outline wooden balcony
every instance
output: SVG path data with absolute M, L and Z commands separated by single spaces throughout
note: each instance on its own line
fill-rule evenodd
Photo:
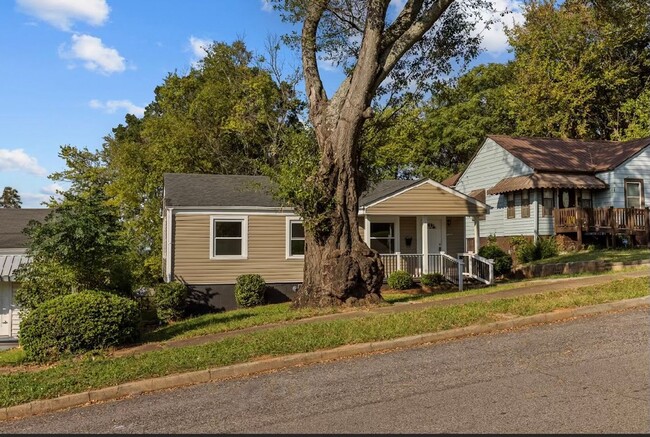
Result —
M 554 208 L 554 229 L 556 234 L 569 233 L 577 233 L 578 241 L 582 243 L 582 235 L 586 233 L 611 235 L 622 234 L 645 234 L 647 242 L 650 237 L 650 208 L 581 208 Z

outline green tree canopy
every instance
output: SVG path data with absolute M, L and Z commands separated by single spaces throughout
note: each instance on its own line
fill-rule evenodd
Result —
M 2 196 L 0 199 L 0 207 L 5 208 L 21 208 L 22 201 L 20 196 L 17 190 L 9 186 L 6 186 L 3 191 Z
M 517 133 L 523 135 L 599 139 L 615 139 L 626 137 L 626 131 L 633 121 L 621 109 L 623 105 L 634 106 L 632 102 L 649 86 L 650 68 L 650 3 L 644 0 L 622 0 L 617 2 L 578 0 L 566 0 L 560 3 L 554 0 L 528 1 L 525 12 L 526 22 L 510 30 L 509 37 L 515 56 L 510 99 L 517 118 Z
M 125 263 L 126 246 L 122 239 L 119 211 L 109 203 L 105 193 L 106 173 L 97 156 L 87 150 L 81 150 L 68 146 L 63 146 L 59 155 L 66 162 L 67 170 L 50 176 L 54 180 L 65 180 L 72 183 L 70 189 L 63 192 L 60 200 L 52 198 L 47 206 L 53 210 L 42 222 L 31 222 L 26 231 L 29 241 L 27 255 L 31 257 L 31 262 L 20 268 L 17 273 L 17 280 L 21 285 L 16 297 L 17 302 L 24 308 L 31 309 L 53 297 L 87 289 L 111 291 L 127 294 L 131 291 L 129 270 Z

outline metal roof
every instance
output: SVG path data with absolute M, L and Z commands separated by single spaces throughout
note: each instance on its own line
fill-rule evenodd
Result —
M 534 138 L 515 137 L 496 135 L 489 135 L 488 137 L 536 171 L 551 172 L 592 173 L 612 170 L 642 150 L 650 145 L 650 138 L 645 138 L 627 141 L 580 140 L 574 139 Z
M 12 281 L 14 277 L 15 270 L 20 266 L 24 264 L 29 262 L 29 257 L 22 255 L 0 255 L 0 281 Z
M 588 189 L 604 189 L 608 187 L 606 183 L 594 176 L 585 174 L 569 174 L 547 173 L 535 173 L 529 175 L 513 177 L 504 179 L 491 188 L 487 190 L 487 193 L 492 195 L 497 194 L 522 190 L 540 188 L 565 188 Z

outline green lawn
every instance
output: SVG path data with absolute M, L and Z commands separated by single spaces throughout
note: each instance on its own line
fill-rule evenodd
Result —
M 235 336 L 216 342 L 199 346 L 165 349 L 133 356 L 114 358 L 102 356 L 91 356 L 62 362 L 58 365 L 31 372 L 20 371 L 0 376 L 0 407 L 4 407 L 56 396 L 109 386 L 130 381 L 245 362 L 260 357 L 277 356 L 332 348 L 342 345 L 384 340 L 496 321 L 505 316 L 526 316 L 555 310 L 608 302 L 648 295 L 647 277 L 613 281 L 603 285 L 476 303 L 424 309 L 389 315 L 369 314 L 363 318 L 281 326 L 270 330 Z
M 142 343 L 159 342 L 200 336 L 242 329 L 249 327 L 286 322 L 321 315 L 331 314 L 343 310 L 339 308 L 315 309 L 306 309 L 292 310 L 289 302 L 246 309 L 240 309 L 221 313 L 202 315 L 177 322 L 157 329 L 145 334 Z M 412 301 L 433 301 L 465 296 L 469 296 L 493 293 L 519 287 L 534 285 L 542 280 L 580 276 L 593 276 L 593 273 L 581 273 L 572 275 L 557 275 L 536 279 L 529 279 L 513 280 L 490 287 L 470 289 L 461 292 L 454 290 L 444 292 L 412 294 L 402 293 L 387 293 L 383 295 L 386 305 L 390 305 Z M 21 348 L 0 352 L 0 367 L 22 365 L 26 361 Z M 608 271 L 596 274 L 609 274 L 613 273 Z M 632 267 L 628 270 L 635 270 L 639 267 Z
M 618 249 L 586 250 L 561 254 L 557 256 L 537 261 L 529 264 L 539 264 L 562 263 L 582 261 L 588 261 L 599 260 L 613 262 L 620 262 L 644 260 L 650 260 L 650 249 L 644 248 L 642 249 Z

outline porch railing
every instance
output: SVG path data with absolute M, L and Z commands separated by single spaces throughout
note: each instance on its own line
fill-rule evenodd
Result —
M 577 208 L 556 208 L 554 211 L 554 224 L 556 233 L 584 231 L 582 232 L 596 232 L 617 233 L 650 231 L 650 208 Z
M 485 258 L 471 252 L 459 254 L 459 259 L 463 259 L 463 275 L 484 283 L 490 285 L 494 283 L 494 260 Z
M 424 273 L 438 273 L 443 275 L 445 279 L 463 289 L 463 277 L 471 278 L 486 284 L 494 284 L 494 273 L 492 261 L 471 253 L 464 253 L 455 258 L 443 252 L 430 254 L 425 258 L 424 254 L 405 254 L 397 253 L 380 255 L 383 263 L 386 277 L 396 270 L 405 270 L 415 278 L 421 278 Z

